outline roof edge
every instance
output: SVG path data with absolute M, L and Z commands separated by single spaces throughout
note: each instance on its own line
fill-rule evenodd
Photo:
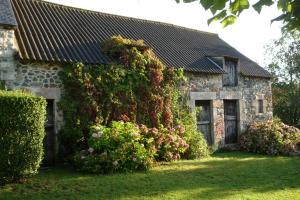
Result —
M 17 26 L 17 23 L 13 9 L 12 10 L 11 0 L 0 0 L 0 26 L 2 26 L 6 28 L 13 28 Z

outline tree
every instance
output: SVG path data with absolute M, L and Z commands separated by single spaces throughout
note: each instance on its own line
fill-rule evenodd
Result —
M 300 85 L 298 84 L 289 84 L 285 82 L 276 82 L 278 83 L 273 83 L 272 87 L 273 99 L 273 110 L 274 116 L 276 116 L 280 118 L 284 123 L 291 125 L 296 125 L 300 123 Z
M 277 78 L 276 82 L 285 82 L 291 84 L 300 82 L 300 48 L 299 33 L 293 33 L 293 34 L 285 32 L 279 39 L 273 41 L 265 47 L 266 58 L 269 65 L 268 66 L 269 71 L 273 74 L 273 76 Z
M 259 14 L 264 6 L 270 6 L 276 4 L 278 8 L 282 13 L 281 15 L 271 20 L 271 22 L 276 21 L 282 21 L 284 25 L 282 29 L 292 32 L 295 30 L 300 30 L 300 0 L 259 0 L 254 4 L 250 4 L 248 0 L 176 0 L 177 3 L 181 2 L 188 3 L 199 1 L 202 6 L 203 6 L 205 10 L 210 10 L 214 17 L 208 19 L 208 25 L 214 21 L 220 21 L 223 27 L 233 24 L 241 13 L 245 10 L 251 7 L 255 9 Z
M 280 118 L 284 122 L 290 125 L 294 125 L 300 123 L 300 47 L 299 34 L 284 33 L 280 39 L 274 40 L 271 44 L 267 45 L 266 50 L 266 55 L 268 58 L 269 63 L 268 68 L 274 77 L 272 86 L 273 98 L 273 111 L 274 115 Z

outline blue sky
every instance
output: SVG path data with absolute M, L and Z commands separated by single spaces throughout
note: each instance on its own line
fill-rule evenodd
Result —
M 280 36 L 280 31 L 281 23 L 278 22 L 271 24 L 270 20 L 280 14 L 276 7 L 277 6 L 265 7 L 260 15 L 252 9 L 246 11 L 242 13 L 237 22 L 233 25 L 223 29 L 220 24 L 216 22 L 208 26 L 207 21 L 212 15 L 204 10 L 198 2 L 186 4 L 182 3 L 178 4 L 173 0 L 47 0 L 49 1 L 61 4 L 92 10 L 114 14 L 164 22 L 170 23 L 199 30 L 217 33 L 221 38 L 247 56 L 258 63 L 263 66 L 265 65 L 264 58 L 264 45 L 271 40 Z

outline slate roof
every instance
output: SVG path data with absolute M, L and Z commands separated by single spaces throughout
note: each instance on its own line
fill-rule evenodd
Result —
M 9 27 L 13 26 L 13 27 L 17 25 L 16 19 L 15 18 L 14 13 L 11 7 L 10 0 L 0 0 L 0 25 L 5 26 L 9 26 Z
M 18 25 L 16 32 L 16 36 L 20 52 L 20 58 L 24 60 L 37 61 L 64 62 L 81 62 L 91 64 L 96 64 L 109 63 L 111 60 L 101 51 L 100 47 L 102 42 L 114 35 L 121 35 L 124 37 L 134 39 L 143 39 L 147 45 L 151 47 L 157 55 L 167 66 L 182 67 L 188 71 L 210 73 L 224 73 L 224 69 L 208 57 L 230 56 L 240 58 L 241 73 L 247 76 L 264 77 L 270 78 L 270 74 L 257 64 L 240 53 L 221 39 L 215 34 L 195 30 L 169 24 L 126 17 L 85 10 L 56 4 L 37 0 L 11 0 Z

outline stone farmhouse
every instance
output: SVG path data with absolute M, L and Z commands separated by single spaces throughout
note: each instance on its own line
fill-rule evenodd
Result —
M 225 42 L 215 34 L 159 22 L 138 19 L 74 8 L 38 0 L 0 0 L 0 81 L 9 89 L 26 89 L 46 98 L 48 102 L 48 121 L 46 126 L 47 134 L 46 144 L 50 150 L 45 154 L 50 157 L 55 148 L 55 140 L 62 123 L 62 116 L 57 107 L 56 103 L 60 100 L 63 86 L 58 74 L 68 62 L 81 62 L 93 65 L 109 63 L 110 59 L 101 51 L 101 43 L 115 34 L 127 38 L 144 40 L 154 51 L 165 65 L 175 67 L 183 67 L 189 79 L 190 97 L 190 108 L 202 107 L 202 112 L 197 118 L 199 128 L 205 136 L 210 145 L 217 144 L 222 146 L 236 143 L 239 134 L 244 131 L 251 122 L 258 120 L 267 120 L 272 118 L 272 109 L 271 76 L 268 72 Z

